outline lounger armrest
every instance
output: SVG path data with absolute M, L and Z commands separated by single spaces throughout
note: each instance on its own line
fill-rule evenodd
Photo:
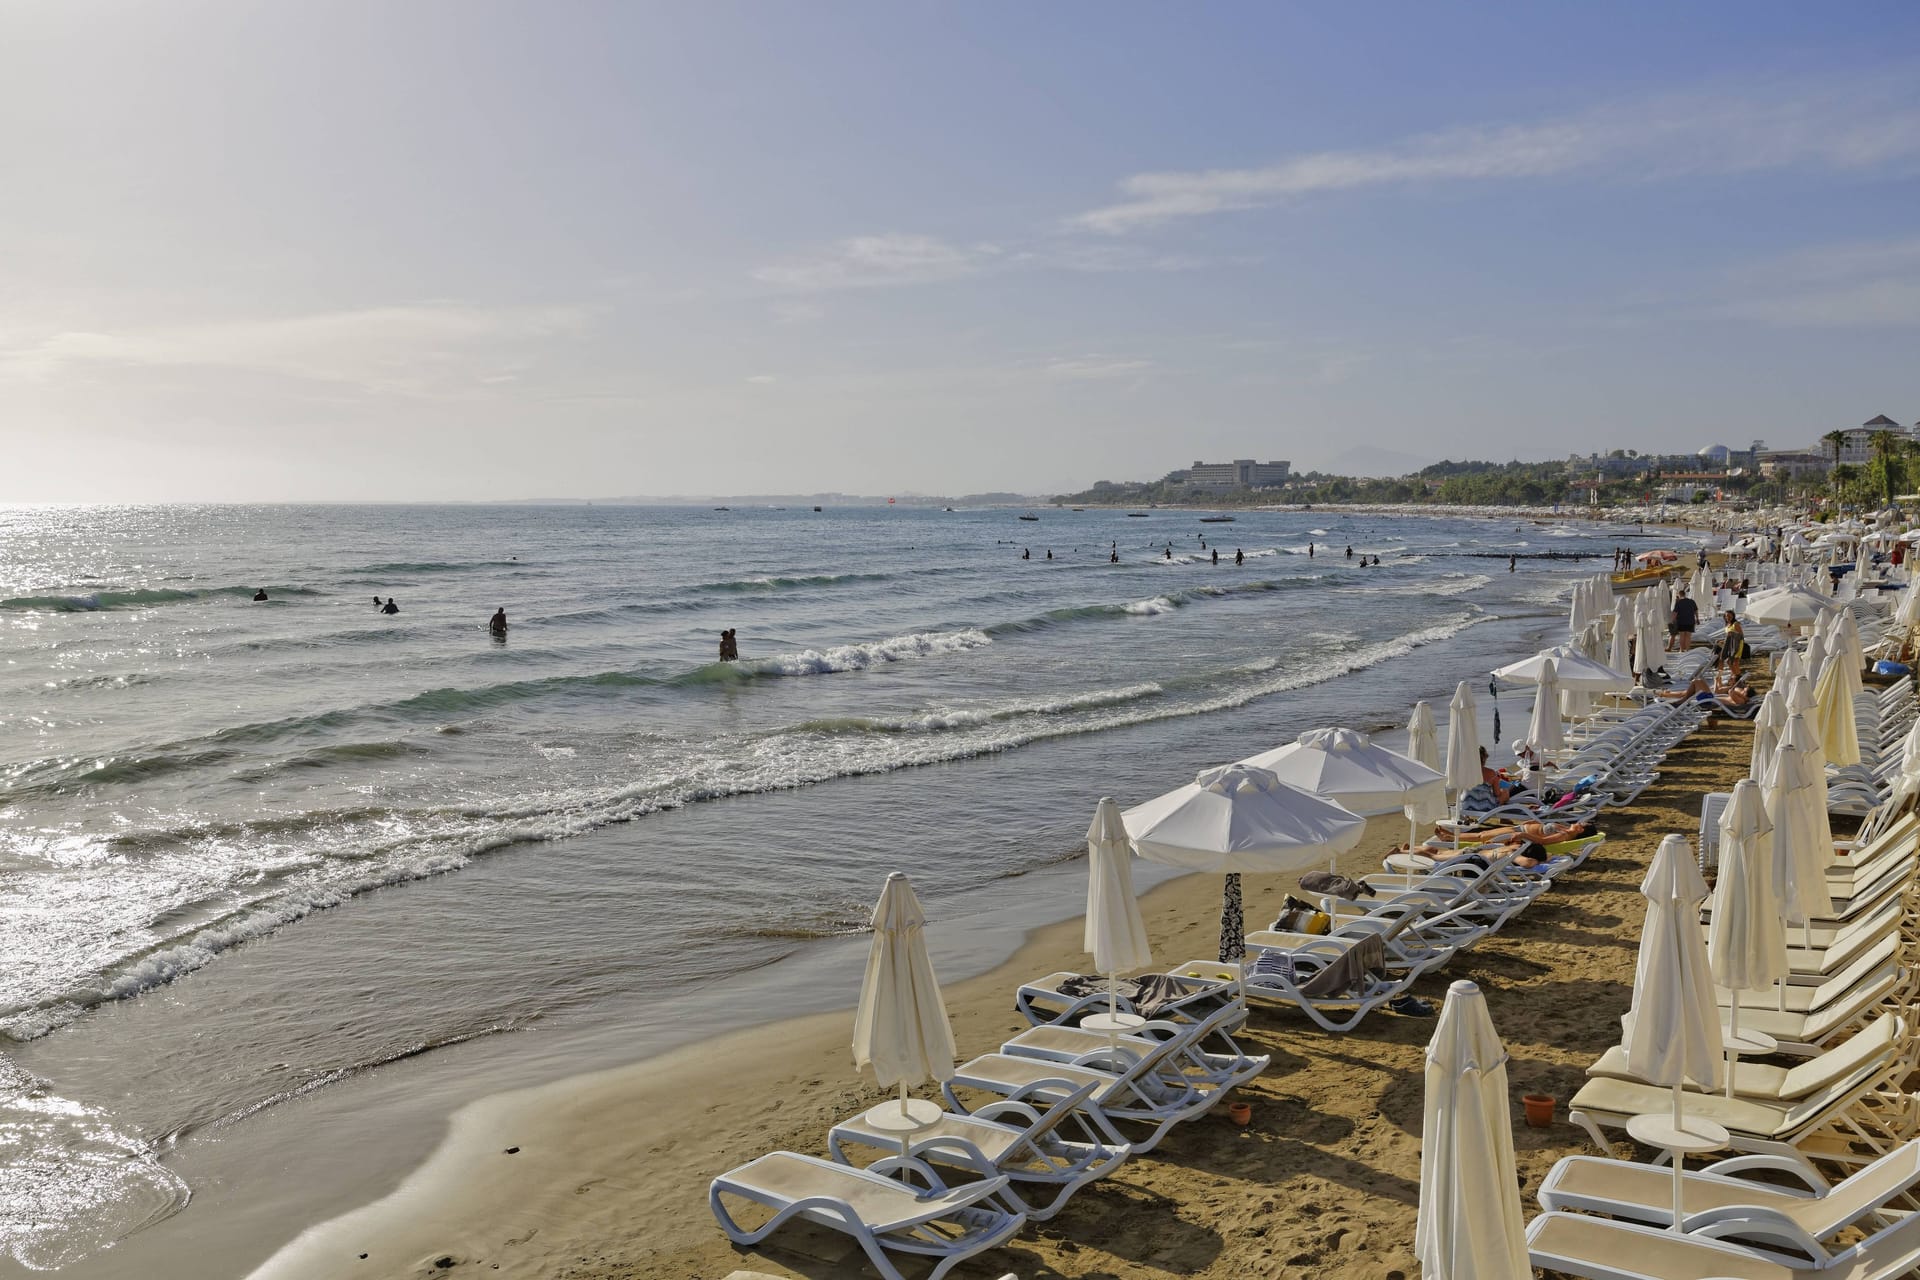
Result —
M 1807 1186 L 1807 1196 L 1816 1195 L 1828 1189 L 1832 1184 L 1806 1159 L 1797 1155 L 1767 1154 L 1751 1154 L 1727 1158 L 1706 1166 L 1703 1172 L 1736 1177 L 1749 1172 L 1771 1172 L 1787 1174 L 1800 1180 Z M 1769 1184 L 1770 1189 L 1781 1193 L 1797 1195 L 1802 1193 L 1796 1188 L 1783 1188 Z
M 918 1177 L 925 1185 L 925 1191 L 916 1194 L 933 1195 L 942 1194 L 951 1189 L 930 1164 L 911 1155 L 893 1155 L 881 1158 L 868 1167 L 869 1172 L 894 1178 L 910 1188 L 913 1184 L 912 1177 Z M 920 1146 L 939 1146 L 938 1140 L 929 1138 Z
M 1042 1118 L 1041 1113 L 1031 1106 L 1021 1101 L 1003 1100 L 985 1104 L 970 1114 L 977 1119 L 1005 1122 L 1009 1118 L 1018 1120 L 1023 1128 L 1039 1122 Z
M 1823 1266 L 1831 1256 L 1829 1250 L 1797 1224 L 1774 1210 L 1759 1206 L 1730 1205 L 1689 1215 L 1682 1219 L 1681 1230 L 1687 1234 L 1709 1239 L 1732 1239 L 1765 1241 L 1804 1257 L 1816 1267 Z
M 915 1142 L 910 1139 L 909 1154 L 905 1157 L 898 1156 L 886 1157 L 869 1166 L 874 1171 L 888 1173 L 903 1170 L 910 1164 L 915 1172 L 924 1168 L 928 1176 L 936 1181 L 929 1188 L 932 1193 L 939 1194 L 954 1189 L 935 1174 L 932 1166 L 919 1158 L 922 1152 L 940 1152 L 948 1162 L 969 1168 L 980 1177 L 989 1178 L 1000 1176 L 1000 1172 L 977 1145 L 965 1138 L 955 1135 L 937 1135 Z

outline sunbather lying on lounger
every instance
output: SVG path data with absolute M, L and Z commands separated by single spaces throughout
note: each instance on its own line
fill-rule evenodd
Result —
M 1588 819 L 1557 823 L 1529 820 L 1516 825 L 1464 832 L 1460 836 L 1460 843 L 1474 847 L 1475 854 L 1463 854 L 1449 861 L 1471 858 L 1484 864 L 1484 858 L 1518 846 L 1522 849 L 1511 864 L 1517 868 L 1533 869 L 1551 861 L 1553 856 L 1545 846 L 1585 839 L 1599 834 L 1596 824 Z M 1429 846 L 1431 852 L 1437 852 L 1452 842 L 1448 841 Z
M 1696 697 L 1718 701 L 1724 706 L 1735 708 L 1745 707 L 1752 699 L 1752 687 L 1743 677 L 1730 676 L 1721 682 L 1711 683 L 1702 677 L 1696 677 L 1682 690 L 1658 691 L 1656 696 L 1670 700 L 1680 700 Z

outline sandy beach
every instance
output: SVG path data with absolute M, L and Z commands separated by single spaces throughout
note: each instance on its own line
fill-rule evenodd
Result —
M 274 1277 L 466 1274 L 611 1280 L 719 1278 L 738 1268 L 817 1279 L 862 1273 L 843 1236 L 807 1228 L 784 1231 L 754 1254 L 732 1250 L 705 1207 L 709 1177 L 771 1148 L 821 1152 L 828 1126 L 881 1097 L 852 1073 L 845 1011 L 746 1030 L 654 1061 L 485 1101 L 459 1114 L 445 1145 L 391 1197 L 310 1232 L 257 1274 Z M 1377 1014 L 1346 1035 L 1326 1034 L 1298 1015 L 1257 1004 L 1241 1042 L 1274 1064 L 1238 1095 L 1254 1107 L 1251 1125 L 1238 1129 L 1219 1108 L 1076 1197 L 1065 1210 L 955 1276 L 1094 1277 L 1163 1274 L 1274 1279 L 1412 1277 L 1424 1049 L 1433 1021 Z M 1479 982 L 1510 1051 L 1519 1171 L 1528 1193 L 1558 1156 L 1590 1148 L 1561 1112 L 1550 1129 L 1527 1129 L 1518 1119 L 1520 1093 L 1570 1097 L 1592 1059 L 1618 1039 L 1618 1017 L 1628 1007 L 1639 920 L 1638 878 L 1662 835 L 1695 829 L 1700 795 L 1743 777 L 1750 741 L 1745 724 L 1713 720 L 1670 753 L 1660 780 L 1631 807 L 1606 814 L 1607 843 L 1577 872 L 1503 930 L 1415 988 L 1436 1002 L 1455 978 Z M 1006 965 L 946 990 L 962 1055 L 990 1051 L 1022 1026 L 1011 996 L 1019 980 L 1083 964 L 1078 918 L 1039 929 Z M 1142 904 L 1157 956 L 1164 964 L 1211 956 L 1216 941 L 1219 880 L 1200 874 L 1160 886 Z M 1249 921 L 1270 913 L 1292 878 L 1248 877 Z M 1370 870 L 1391 836 L 1378 825 L 1341 869 Z

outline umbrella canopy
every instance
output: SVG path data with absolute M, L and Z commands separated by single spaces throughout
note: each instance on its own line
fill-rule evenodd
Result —
M 1654 1084 L 1679 1086 L 1689 1079 L 1708 1089 L 1717 1089 L 1721 1081 L 1721 1028 L 1704 937 L 1698 925 L 1698 910 L 1708 891 L 1685 837 L 1669 834 L 1658 848 L 1640 889 L 1648 904 L 1639 948 L 1626 1046 L 1630 1075 Z
M 1479 755 L 1480 744 L 1472 697 L 1467 682 L 1461 680 L 1449 704 L 1445 776 L 1448 787 L 1461 794 L 1480 784 L 1483 778 Z
M 1560 684 L 1557 677 L 1556 664 L 1551 658 L 1542 665 L 1533 711 L 1526 734 L 1526 740 L 1533 750 L 1543 756 L 1563 750 L 1565 743 L 1559 705 Z
M 1850 688 L 1846 673 L 1848 657 L 1842 652 L 1831 655 L 1820 672 L 1815 688 L 1816 713 L 1822 749 L 1827 762 L 1837 766 L 1858 764 L 1861 758 Z
M 1241 763 L 1272 771 L 1282 781 L 1325 797 L 1358 815 L 1372 816 L 1405 810 L 1418 820 L 1431 820 L 1445 815 L 1445 777 L 1440 772 L 1373 742 L 1369 735 L 1341 727 L 1303 732 L 1294 742 L 1249 758 Z
M 1790 714 L 1786 721 L 1763 780 L 1763 797 L 1773 829 L 1772 835 L 1775 893 L 1782 905 L 1783 919 L 1793 923 L 1805 923 L 1832 910 L 1825 872 L 1833 860 L 1833 844 L 1813 735 L 1801 714 Z
M 905 874 L 891 873 L 872 917 L 872 940 L 854 1026 L 853 1051 L 856 1069 L 872 1068 L 880 1086 L 906 1089 L 928 1081 L 946 1081 L 954 1075 L 955 1043 L 941 993 L 926 947 L 924 914 Z
M 1920 776 L 1920 719 L 1917 719 L 1912 727 L 1901 741 L 1901 775 L 1906 776 Z
M 1638 608 L 1635 671 L 1643 673 L 1662 667 L 1664 661 L 1665 613 L 1656 597 L 1644 591 Z
M 1191 783 L 1123 812 L 1123 822 L 1135 849 L 1144 858 L 1180 868 L 1228 873 L 1223 898 L 1220 957 L 1223 962 L 1245 955 L 1238 874 L 1245 872 L 1282 872 L 1303 869 L 1323 854 L 1333 856 L 1353 846 L 1363 835 L 1366 820 L 1335 803 L 1281 781 L 1270 771 L 1240 763 L 1205 770 Z
M 1110 798 L 1101 798 L 1086 834 L 1089 852 L 1089 881 L 1083 948 L 1092 956 L 1097 973 L 1112 975 L 1152 964 L 1151 950 L 1134 890 L 1131 864 L 1133 857 L 1119 806 Z
M 1541 651 L 1530 657 L 1495 670 L 1492 674 L 1498 679 L 1519 684 L 1539 684 L 1546 667 L 1552 667 L 1559 690 L 1595 693 L 1624 691 L 1631 688 L 1633 683 L 1631 676 L 1578 652 L 1567 645 Z
M 1629 652 L 1629 644 L 1634 632 L 1631 607 L 1625 600 L 1614 605 L 1612 628 L 1606 665 L 1617 672 L 1631 671 L 1632 661 Z
M 1763 781 L 1767 776 L 1771 758 L 1787 716 L 1784 690 L 1776 686 L 1766 694 L 1753 721 L 1754 729 L 1753 743 L 1751 748 L 1749 777 Z
M 1780 901 L 1775 889 L 1771 850 L 1773 829 L 1757 782 L 1745 778 L 1737 783 L 1720 820 L 1719 864 L 1708 943 L 1710 969 L 1715 983 L 1734 991 L 1766 990 L 1790 971 Z
M 1513 1148 L 1505 1053 L 1489 1017 L 1484 996 L 1472 981 L 1452 982 L 1427 1050 L 1416 1251 L 1425 1280 L 1522 1280 L 1530 1274 Z
M 1805 627 L 1812 624 L 1829 602 L 1827 597 L 1802 586 L 1785 586 L 1751 594 L 1748 599 L 1746 613 L 1750 619 L 1779 626 Z
M 1444 774 L 1435 720 L 1429 702 L 1420 699 L 1414 706 L 1407 728 L 1408 737 L 1406 755 L 1431 769 Z
M 1195 781 L 1123 812 L 1123 823 L 1137 853 L 1150 860 L 1184 869 L 1234 873 L 1284 872 L 1309 866 L 1321 853 L 1345 851 L 1359 841 L 1366 820 L 1334 802 L 1283 782 L 1269 770 L 1235 763 L 1201 772 Z

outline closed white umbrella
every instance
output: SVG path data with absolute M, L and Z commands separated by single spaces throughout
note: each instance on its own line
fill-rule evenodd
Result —
M 1466 793 L 1483 781 L 1477 724 L 1468 683 L 1461 680 L 1449 705 L 1445 775 L 1448 787 L 1455 793 L 1455 846 L 1458 847 L 1458 828 L 1461 815 L 1461 803 Z
M 1916 719 L 1915 723 L 1902 740 L 1901 749 L 1901 775 L 1911 777 L 1920 776 L 1920 719 Z
M 1766 778 L 1772 754 L 1786 719 L 1785 690 L 1775 687 L 1766 694 L 1753 721 L 1754 733 L 1750 756 L 1749 777 L 1761 782 Z
M 1505 1052 L 1491 1021 L 1482 992 L 1472 981 L 1452 982 L 1426 1055 L 1416 1250 L 1424 1280 L 1524 1280 L 1531 1275 L 1514 1157 Z
M 1123 812 L 1123 823 L 1137 853 L 1150 860 L 1185 869 L 1225 873 L 1220 959 L 1227 962 L 1245 955 L 1240 873 L 1276 873 L 1299 870 L 1315 862 L 1323 852 L 1336 854 L 1352 847 L 1362 836 L 1366 820 L 1331 801 L 1285 783 L 1268 770 L 1238 763 L 1205 770 L 1191 783 Z
M 1789 714 L 1773 750 L 1763 788 L 1773 835 L 1776 868 L 1775 887 L 1786 921 L 1810 927 L 1811 920 L 1832 910 L 1825 873 L 1834 860 L 1830 819 L 1823 798 L 1824 779 L 1814 736 L 1803 714 Z
M 871 1067 L 880 1087 L 898 1086 L 899 1098 L 871 1109 L 867 1118 L 877 1126 L 901 1133 L 904 1156 L 908 1134 L 933 1122 L 942 1113 L 938 1105 L 907 1096 L 912 1086 L 951 1079 L 956 1055 L 953 1034 L 925 944 L 925 916 L 905 874 L 891 873 L 872 917 L 872 940 L 855 1021 L 852 1047 L 856 1071 Z
M 1631 606 L 1627 601 L 1620 601 L 1614 606 L 1612 628 L 1606 665 L 1617 672 L 1628 672 L 1632 670 L 1629 641 L 1633 638 L 1634 629 Z
M 1733 1070 L 1741 1042 L 1739 1028 L 1740 992 L 1766 990 L 1787 976 L 1789 967 L 1780 901 L 1775 892 L 1771 848 L 1772 829 L 1758 783 L 1749 778 L 1738 781 L 1719 822 L 1719 863 L 1708 942 L 1709 967 L 1715 982 L 1733 993 L 1728 1040 L 1729 1049 L 1728 1096 L 1733 1095 Z M 1761 1041 L 1752 1046 L 1757 1052 L 1771 1051 L 1771 1042 Z
M 1638 614 L 1638 634 L 1635 657 L 1635 671 L 1643 676 L 1658 669 L 1664 664 L 1665 616 L 1656 596 L 1649 592 L 1643 592 Z
M 1096 971 L 1108 977 L 1110 994 L 1108 1025 L 1110 1038 L 1117 1036 L 1119 1023 L 1117 976 L 1120 972 L 1144 967 L 1152 963 L 1151 949 L 1134 890 L 1131 865 L 1133 858 L 1121 812 L 1112 798 L 1101 798 L 1086 834 L 1089 853 L 1089 879 L 1083 946 L 1092 957 Z
M 1436 724 L 1430 705 L 1426 700 L 1420 700 L 1415 703 L 1407 728 L 1408 737 L 1405 755 L 1444 775 Z
M 1560 686 L 1554 661 L 1550 659 L 1543 664 L 1532 714 L 1527 731 L 1527 742 L 1534 752 L 1544 757 L 1563 750 L 1565 743 L 1559 707 Z
M 1405 813 L 1414 829 L 1410 829 L 1410 845 L 1419 822 L 1430 822 L 1446 815 L 1445 776 L 1416 761 L 1373 742 L 1369 735 L 1341 727 L 1304 731 L 1295 741 L 1244 760 L 1244 764 L 1270 770 L 1284 782 L 1320 795 L 1365 818 L 1399 811 Z
M 1821 670 L 1814 689 L 1821 746 L 1827 762 L 1836 766 L 1845 766 L 1859 763 L 1861 759 L 1850 689 L 1846 674 L 1849 658 L 1843 651 L 1830 655 Z
M 1671 1117 L 1654 1117 L 1672 1136 L 1711 1132 L 1711 1122 L 1683 1114 L 1683 1084 L 1690 1080 L 1708 1089 L 1719 1089 L 1723 1066 L 1720 1022 L 1704 936 L 1698 925 L 1698 910 L 1708 891 L 1686 839 L 1669 834 L 1658 848 L 1640 890 L 1648 902 L 1637 960 L 1633 998 L 1625 1040 L 1630 1075 L 1672 1089 Z M 1680 1210 L 1682 1163 L 1676 1154 L 1674 1165 L 1675 1227 L 1683 1220 Z M 1719 1131 L 1719 1145 L 1725 1145 L 1725 1131 Z
M 1810 678 L 1803 674 L 1795 678 L 1788 687 L 1786 707 L 1790 714 L 1800 716 L 1804 721 L 1804 745 L 1812 762 L 1818 806 L 1822 822 L 1828 825 L 1830 836 L 1830 821 L 1827 817 L 1828 787 L 1826 776 L 1826 760 L 1818 729 L 1818 705 Z

